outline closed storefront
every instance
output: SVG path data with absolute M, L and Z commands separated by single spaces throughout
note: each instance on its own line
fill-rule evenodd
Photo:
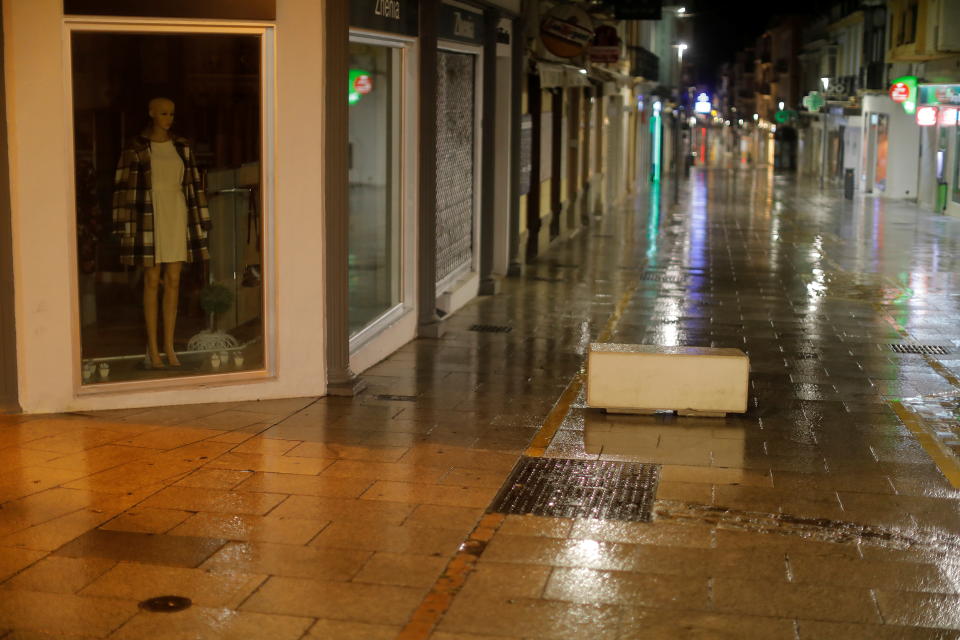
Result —
M 483 59 L 483 15 L 479 10 L 460 5 L 441 4 L 438 24 L 436 134 L 436 287 L 439 309 L 450 314 L 478 293 L 480 186 L 480 107 L 483 89 L 481 79 Z

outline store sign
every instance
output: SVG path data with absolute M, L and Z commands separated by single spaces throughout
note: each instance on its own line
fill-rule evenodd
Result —
M 916 123 L 920 126 L 933 126 L 937 124 L 939 117 L 939 108 L 934 106 L 923 106 L 916 110 Z
M 904 82 L 897 82 L 890 87 L 889 94 L 893 101 L 899 103 L 905 102 L 910 96 L 910 90 L 908 85 Z
M 591 62 L 605 64 L 613 64 L 619 62 L 621 51 L 621 40 L 617 31 L 616 27 L 609 25 L 602 25 L 596 28 L 594 37 L 589 48 L 589 54 Z
M 592 21 L 587 13 L 575 5 L 565 4 L 556 6 L 545 14 L 540 26 L 540 32 L 541 40 L 548 51 L 553 55 L 564 58 L 574 58 L 584 53 L 594 36 L 594 30 Z
M 354 27 L 410 36 L 417 36 L 419 32 L 418 26 L 418 0 L 350 0 L 350 26 Z
M 960 105 L 960 85 L 954 84 L 930 84 L 919 86 L 919 104 L 945 105 Z
M 894 80 L 889 90 L 891 99 L 901 104 L 906 114 L 913 115 L 916 110 L 918 94 L 918 86 L 916 76 L 902 76 Z
M 192 18 L 205 19 L 261 20 L 276 21 L 276 0 L 167 0 L 157 1 L 129 0 L 63 0 L 63 10 L 65 15 L 91 15 L 121 17 Z
M 707 93 L 700 93 L 697 98 L 694 108 L 694 112 L 701 114 L 708 114 L 712 111 L 712 106 L 710 98 Z
M 484 35 L 483 22 L 483 15 L 457 7 L 441 3 L 438 21 L 438 37 L 442 39 L 454 40 L 482 45 Z
M 825 102 L 823 96 L 816 91 L 811 91 L 808 95 L 803 98 L 802 102 L 809 112 L 818 112 Z
M 951 107 L 942 109 L 940 115 L 940 125 L 945 127 L 956 126 L 958 121 L 958 113 L 960 113 L 960 109 Z

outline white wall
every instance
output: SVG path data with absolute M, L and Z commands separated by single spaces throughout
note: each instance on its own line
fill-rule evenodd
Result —
M 76 396 L 75 387 L 79 366 L 79 338 L 75 320 L 75 252 L 73 196 L 70 185 L 72 133 L 67 126 L 70 104 L 64 68 L 65 45 L 61 0 L 3 0 L 14 245 L 13 249 L 20 399 L 25 412 L 38 412 L 315 395 L 325 393 L 324 320 L 324 212 L 316 189 L 323 172 L 323 144 L 317 108 L 325 103 L 321 70 L 323 4 L 314 0 L 278 0 L 276 150 L 276 215 L 275 239 L 277 291 L 276 325 L 278 374 L 276 378 L 209 384 L 197 379 L 196 385 L 173 389 Z
M 893 101 L 886 95 L 869 95 L 864 97 L 862 109 L 865 128 L 869 126 L 868 113 L 887 113 L 890 117 L 889 140 L 887 167 L 887 184 L 884 192 L 874 191 L 876 195 L 883 195 L 890 198 L 900 198 L 915 199 L 917 195 L 917 184 L 919 165 L 919 127 L 915 124 L 914 116 L 906 114 L 901 106 Z

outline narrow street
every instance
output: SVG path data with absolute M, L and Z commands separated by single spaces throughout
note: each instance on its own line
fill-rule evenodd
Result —
M 841 190 L 765 170 L 694 169 L 673 206 L 671 183 L 639 195 L 543 255 L 495 296 L 478 298 L 450 319 L 442 339 L 417 339 L 362 375 L 370 387 L 355 399 L 332 397 L 162 407 L 62 415 L 0 415 L 0 638 L 322 638 L 463 640 L 689 638 L 960 638 L 960 321 L 960 220 L 924 213 L 912 205 L 866 196 L 844 201 Z M 585 407 L 582 370 L 587 346 L 593 341 L 739 348 L 750 356 L 750 410 L 723 418 L 616 415 Z M 511 515 L 488 510 L 522 457 L 604 462 L 653 463 L 652 521 Z M 181 612 L 155 614 L 137 603 L 164 594 L 189 597 L 194 605 Z

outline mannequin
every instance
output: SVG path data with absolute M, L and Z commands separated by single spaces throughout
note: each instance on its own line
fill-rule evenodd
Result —
M 210 228 L 209 211 L 192 149 L 187 141 L 171 133 L 175 109 L 174 101 L 158 96 L 148 103 L 149 125 L 124 149 L 116 174 L 113 215 L 116 234 L 121 235 L 121 264 L 144 267 L 143 313 L 147 338 L 147 355 L 150 368 L 165 368 L 159 349 L 158 326 L 161 306 L 163 326 L 163 347 L 169 366 L 180 367 L 174 344 L 180 279 L 183 263 L 209 260 L 207 232 Z M 162 304 L 157 301 L 162 284 Z

